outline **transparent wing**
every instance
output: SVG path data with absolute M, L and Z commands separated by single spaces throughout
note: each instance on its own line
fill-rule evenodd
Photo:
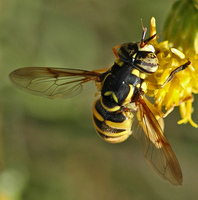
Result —
M 141 126 L 140 127 L 142 131 L 138 130 L 139 131 L 134 132 L 134 137 L 140 141 L 143 151 L 143 153 L 151 167 L 162 179 L 167 180 L 173 185 L 175 186 L 180 185 L 182 185 L 182 173 L 180 165 L 169 143 L 160 126 L 155 117 L 148 107 L 145 102 L 141 97 L 137 102 L 138 109 L 137 114 L 137 118 Z
M 12 83 L 18 88 L 32 94 L 41 96 L 49 98 L 59 98 L 63 99 L 67 98 L 72 97 L 80 93 L 85 89 L 86 89 L 90 82 L 100 82 L 100 78 L 101 72 L 97 71 L 91 71 L 71 69 L 59 68 L 32 67 L 24 67 L 26 68 L 21 68 L 11 72 L 9 76 Z

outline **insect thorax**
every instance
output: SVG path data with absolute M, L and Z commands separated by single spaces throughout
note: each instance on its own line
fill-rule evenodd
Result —
M 113 66 L 107 71 L 103 81 L 101 93 L 101 102 L 104 107 L 108 110 L 114 111 L 119 110 L 120 106 L 124 106 L 132 101 L 133 97 L 140 91 L 145 92 L 147 88 L 146 84 L 144 81 L 146 75 L 145 73 L 140 71 L 133 65 L 124 62 L 119 59 L 117 60 L 116 60 Z

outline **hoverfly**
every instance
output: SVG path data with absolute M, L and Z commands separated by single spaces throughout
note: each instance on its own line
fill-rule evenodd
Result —
M 164 133 L 155 116 L 156 115 L 163 117 L 159 111 L 148 101 L 144 95 L 147 89 L 146 77 L 155 72 L 158 68 L 158 61 L 154 47 L 147 43 L 157 36 L 156 34 L 145 40 L 146 29 L 144 27 L 141 42 L 133 42 L 120 45 L 113 48 L 116 59 L 113 65 L 108 69 L 91 71 L 76 69 L 37 67 L 27 67 L 18 69 L 9 74 L 12 83 L 18 88 L 28 93 L 45 97 L 52 99 L 57 98 L 65 99 L 76 95 L 82 92 L 86 84 L 91 81 L 95 83 L 102 96 L 93 103 L 93 122 L 96 130 L 100 137 L 106 141 L 112 143 L 118 143 L 124 141 L 132 134 L 135 138 L 139 140 L 143 149 L 143 153 L 151 167 L 162 179 L 167 180 L 173 185 L 182 185 L 182 172 L 178 161 Z M 163 85 L 157 85 L 154 87 L 159 88 L 171 81 L 175 74 L 185 69 L 190 63 L 190 60 L 187 63 L 172 71 Z M 133 128 L 133 123 L 135 119 L 138 121 L 139 127 L 142 131 L 137 131 Z

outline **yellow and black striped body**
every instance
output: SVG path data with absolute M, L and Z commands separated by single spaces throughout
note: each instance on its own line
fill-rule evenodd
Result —
M 137 43 L 132 42 L 123 44 L 117 52 L 115 56 L 119 58 L 114 62 L 114 64 L 108 71 L 101 75 L 101 95 L 100 99 L 95 101 L 93 108 L 93 120 L 97 133 L 106 141 L 113 143 L 121 142 L 127 139 L 131 133 L 132 122 L 133 124 L 134 111 L 136 111 L 136 105 L 135 103 L 137 98 L 145 93 L 147 89 L 147 86 L 144 80 L 146 76 L 156 71 L 158 67 L 158 60 L 155 51 L 154 47 L 143 42 Z M 147 42 L 152 38 L 150 38 L 144 41 Z
M 133 66 L 118 59 L 110 69 L 103 75 L 103 79 L 100 99 L 96 100 L 93 106 L 93 120 L 97 133 L 106 141 L 112 143 L 116 143 L 121 142 L 127 139 L 131 133 L 131 128 L 133 121 L 133 110 L 131 110 L 131 105 L 129 110 L 127 105 L 132 104 L 135 100 L 136 95 L 139 95 L 140 90 L 143 94 L 146 90 L 146 84 L 144 81 L 146 74 L 141 72 Z M 134 104 L 134 112 L 135 110 L 135 102 Z
M 61 68 L 35 67 L 27 67 L 18 69 L 9 74 L 10 79 L 15 86 L 22 90 L 35 95 L 46 97 L 51 99 L 56 98 L 66 99 L 77 95 L 87 88 L 87 82 L 95 82 L 98 89 L 101 93 L 101 97 L 93 104 L 93 120 L 97 133 L 106 141 L 113 143 L 117 143 L 126 140 L 135 129 L 131 130 L 135 117 L 141 130 L 133 133 L 134 137 L 140 141 L 144 155 L 153 169 L 160 177 L 176 186 L 182 184 L 182 172 L 178 161 L 162 129 L 155 116 L 163 117 L 164 115 L 144 97 L 147 87 L 157 89 L 161 88 L 173 79 L 174 75 L 189 66 L 192 63 L 189 61 L 172 71 L 163 84 L 156 84 L 144 79 L 150 74 L 155 72 L 158 67 L 158 60 L 153 46 L 148 43 L 155 38 L 155 34 L 145 40 L 146 28 L 143 28 L 142 38 L 140 43 L 133 42 L 115 46 L 112 50 L 117 59 L 109 70 L 103 69 L 90 71 L 77 69 Z

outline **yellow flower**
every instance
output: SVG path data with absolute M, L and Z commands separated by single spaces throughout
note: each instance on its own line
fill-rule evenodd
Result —
M 180 71 L 181 72 L 175 74 L 173 79 L 166 85 L 159 89 L 153 89 L 148 90 L 147 95 L 154 97 L 155 102 L 155 106 L 160 110 L 164 109 L 166 110 L 165 117 L 173 110 L 175 106 L 179 106 L 180 110 L 180 114 L 182 119 L 178 122 L 180 124 L 190 122 L 191 126 L 198 127 L 198 125 L 191 120 L 191 115 L 193 111 L 192 105 L 193 99 L 193 94 L 198 93 L 198 54 L 196 54 L 194 49 L 188 48 L 186 42 L 183 47 L 182 44 L 179 40 L 180 35 L 175 32 L 177 40 L 179 47 L 172 42 L 169 42 L 169 40 L 166 40 L 159 43 L 158 44 L 157 39 L 152 40 L 151 42 L 155 49 L 156 49 L 156 53 L 159 61 L 159 67 L 157 71 L 152 75 L 147 78 L 148 84 L 149 89 L 149 82 L 153 82 L 158 85 L 162 85 L 166 80 L 172 71 L 180 66 L 185 64 L 190 60 L 191 64 L 184 70 Z M 151 20 L 150 36 L 154 35 L 156 32 L 156 27 L 155 20 L 153 17 Z M 179 50 L 185 49 L 184 53 Z

